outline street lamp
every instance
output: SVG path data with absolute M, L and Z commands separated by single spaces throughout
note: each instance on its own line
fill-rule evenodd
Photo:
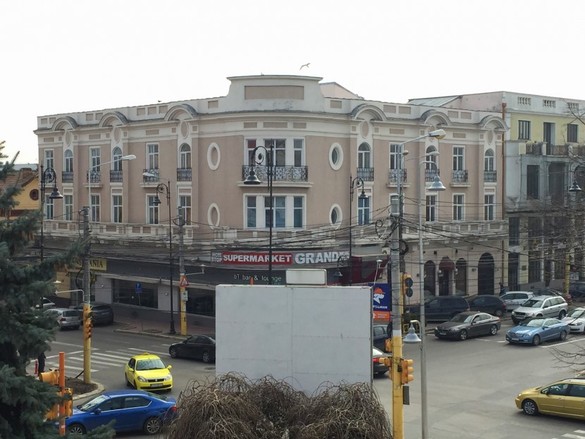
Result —
M 419 270 L 420 316 L 420 336 L 421 342 L 420 347 L 421 357 L 420 361 L 421 379 L 421 407 L 422 439 L 428 438 L 427 392 L 426 361 L 425 338 L 426 325 L 424 295 L 424 258 L 422 228 L 423 220 L 422 210 L 423 211 L 422 205 L 426 198 L 423 190 L 426 185 L 423 179 L 419 186 L 418 223 Z M 432 183 L 427 189 L 429 191 L 443 191 L 446 189 L 439 177 L 437 172 Z M 419 164 L 421 172 L 424 177 L 422 170 L 423 165 L 427 164 L 431 164 L 438 168 L 436 162 L 432 160 L 422 160 Z M 435 151 L 427 155 L 438 155 L 438 151 Z
M 169 260 L 170 304 L 170 325 L 169 334 L 176 334 L 174 316 L 173 274 L 173 256 L 172 233 L 172 226 L 171 201 L 170 180 L 166 183 L 160 182 L 156 188 L 157 197 L 155 198 L 154 203 L 157 206 L 161 204 L 161 201 L 158 194 L 165 194 L 168 208 L 169 234 Z M 156 175 L 146 172 L 142 176 L 153 177 Z
M 45 213 L 44 209 L 45 201 L 45 192 L 47 184 L 54 183 L 54 185 L 51 194 L 49 195 L 49 199 L 62 199 L 63 195 L 59 192 L 56 181 L 57 179 L 56 173 L 53 168 L 44 169 L 42 164 L 41 167 L 41 179 L 40 183 L 41 193 L 41 224 L 40 247 L 40 257 L 41 263 L 44 259 L 44 221 Z
M 264 146 L 256 146 L 252 151 L 252 161 L 250 170 L 248 175 L 244 181 L 244 185 L 260 185 L 261 182 L 255 171 L 255 166 L 266 162 L 267 174 L 267 182 L 269 193 L 269 207 L 268 216 L 269 238 L 268 271 L 268 284 L 273 285 L 273 278 L 272 274 L 273 268 L 273 236 L 274 214 L 273 186 L 274 172 L 275 165 L 273 152 L 274 148 L 274 140 L 271 141 L 268 149 Z M 266 156 L 263 158 L 260 154 L 256 160 L 256 154 L 258 150 L 264 150 Z
M 361 188 L 361 192 L 359 196 L 359 200 L 365 200 L 369 197 L 365 193 L 364 184 L 364 180 L 359 177 L 354 178 L 350 175 L 349 180 L 350 178 L 349 190 L 350 194 L 349 205 L 349 258 L 348 262 L 349 270 L 349 274 L 348 285 L 352 285 L 353 281 L 353 271 L 352 256 L 353 250 L 352 217 L 353 215 L 352 204 L 355 190 Z M 358 222 L 359 224 L 359 217 Z

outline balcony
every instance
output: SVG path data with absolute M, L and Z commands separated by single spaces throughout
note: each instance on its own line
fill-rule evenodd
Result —
M 177 181 L 192 181 L 192 169 L 190 168 L 177 168 Z
M 374 168 L 370 167 L 366 167 L 368 168 L 357 168 L 357 177 L 360 178 L 365 181 L 374 181 Z
M 282 181 L 295 182 L 300 181 L 304 182 L 308 181 L 308 166 L 275 166 L 274 169 L 273 181 Z M 242 180 L 245 180 L 249 176 L 251 168 L 253 168 L 259 180 L 263 182 L 268 180 L 268 166 L 258 165 L 253 166 L 249 165 L 244 165 L 242 168 Z
M 65 183 L 71 183 L 73 182 L 74 174 L 72 171 L 63 171 L 62 174 L 62 182 Z
M 484 170 L 484 182 L 494 183 L 497 182 L 497 171 L 493 171 Z
M 121 170 L 110 170 L 110 182 L 123 182 L 123 171 Z
M 468 181 L 468 171 L 466 170 L 453 170 L 452 175 L 452 183 L 454 184 L 458 184 L 467 183 Z
M 99 169 L 91 169 L 93 170 L 87 172 L 86 175 L 86 179 L 87 183 L 94 184 L 101 184 L 101 170 Z
M 388 181 L 390 185 L 397 185 L 399 181 L 401 185 L 406 183 L 407 179 L 407 170 L 405 169 L 390 169 L 389 172 L 388 177 Z
M 425 169 L 425 182 L 433 182 L 435 178 L 435 177 L 440 176 L 440 173 L 438 169 L 434 168 L 430 169 Z
M 153 168 L 151 169 L 144 169 L 143 171 L 143 183 L 153 183 L 158 184 L 160 181 L 159 169 L 157 168 Z M 152 174 L 152 176 L 148 176 L 144 175 L 144 173 Z

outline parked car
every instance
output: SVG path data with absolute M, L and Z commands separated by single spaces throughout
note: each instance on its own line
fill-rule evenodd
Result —
M 575 301 L 576 300 L 582 300 L 585 296 L 585 281 L 579 280 L 575 280 L 577 281 L 571 281 L 569 285 L 569 293 Z
M 386 352 L 385 345 L 386 339 L 390 337 L 387 333 L 387 325 L 377 324 L 372 325 L 372 338 L 373 346 L 383 352 Z
M 461 340 L 465 340 L 470 337 L 485 335 L 496 335 L 501 326 L 501 321 L 499 317 L 493 316 L 487 313 L 475 311 L 466 311 L 456 315 L 448 321 L 440 324 L 436 326 L 434 333 L 437 338 L 449 338 Z
M 469 305 L 466 299 L 460 296 L 436 296 L 429 299 L 425 302 L 425 316 L 427 321 L 444 321 L 448 320 L 457 314 L 461 312 L 469 310 Z M 407 308 L 407 309 L 413 319 L 420 320 L 420 308 L 418 305 Z
M 44 311 L 55 318 L 61 330 L 66 329 L 79 329 L 82 323 L 80 315 L 78 311 L 73 309 L 65 308 L 50 308 Z
M 173 385 L 173 378 L 170 372 L 171 365 L 166 366 L 158 356 L 147 352 L 136 355 L 131 358 L 125 366 L 125 380 L 127 385 L 133 387 L 138 390 L 145 389 L 152 391 L 167 390 L 171 390 Z
M 528 415 L 547 414 L 577 419 L 585 420 L 585 410 L 583 410 L 585 403 L 585 380 L 578 378 L 571 378 L 554 382 L 545 386 L 530 388 L 519 393 L 515 400 L 516 407 Z
M 91 430 L 114 421 L 113 428 L 116 432 L 137 431 L 141 430 L 148 435 L 158 434 L 164 424 L 172 419 L 176 411 L 176 400 L 171 397 L 156 395 L 152 393 L 138 390 L 131 391 L 127 390 L 116 390 L 105 392 L 88 402 L 73 409 L 73 414 L 65 419 L 65 427 L 69 434 L 85 434 Z
M 529 291 L 511 291 L 499 296 L 506 306 L 507 311 L 512 311 L 520 306 L 530 298 L 534 296 L 534 293 Z
M 569 325 L 570 332 L 581 333 L 585 333 L 585 308 L 579 307 L 570 312 L 567 316 L 561 320 Z
M 386 366 L 382 360 L 384 358 L 390 358 L 391 356 L 378 349 L 373 347 L 372 363 L 373 367 L 373 374 L 376 376 L 382 376 L 388 372 L 388 366 Z
M 566 301 L 561 296 L 534 296 L 526 301 L 519 307 L 513 310 L 511 317 L 514 323 L 517 324 L 522 321 L 536 317 L 548 317 L 562 319 L 567 315 L 568 305 Z
M 205 363 L 215 362 L 216 343 L 214 335 L 197 335 L 195 336 L 191 336 L 184 341 L 172 344 L 169 348 L 169 355 L 173 358 L 177 358 L 182 357 L 202 360 Z
M 479 311 L 491 314 L 500 317 L 506 313 L 506 306 L 502 299 L 496 296 L 490 295 L 480 295 L 469 298 L 468 296 L 467 300 L 469 304 L 469 309 L 473 311 Z
M 544 341 L 558 339 L 562 341 L 565 340 L 569 332 L 569 325 L 556 318 L 535 318 L 527 322 L 523 323 L 508 330 L 506 334 L 506 339 L 509 343 L 513 343 L 538 345 Z
M 44 310 L 57 307 L 56 306 L 55 303 L 50 300 L 47 298 L 43 297 L 42 299 L 42 309 Z M 35 306 L 36 309 L 40 309 L 41 307 L 40 303 Z
M 91 308 L 92 318 L 92 323 L 95 325 L 106 325 L 113 324 L 114 320 L 114 312 L 112 307 L 110 304 L 99 302 L 95 302 L 90 304 Z M 82 315 L 83 311 L 84 304 L 80 304 L 75 307 Z

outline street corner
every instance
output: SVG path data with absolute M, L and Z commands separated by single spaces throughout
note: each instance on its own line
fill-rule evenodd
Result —
M 89 398 L 102 393 L 105 389 L 104 385 L 95 381 L 89 384 L 83 383 L 83 381 L 79 380 L 80 381 L 79 385 L 72 383 L 69 384 L 73 390 L 73 401 Z

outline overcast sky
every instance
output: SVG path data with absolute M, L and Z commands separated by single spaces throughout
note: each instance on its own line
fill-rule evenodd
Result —
M 2 65 L 0 115 L 0 140 L 6 140 L 5 152 L 11 157 L 20 150 L 19 163 L 37 162 L 36 116 L 227 95 L 230 76 L 258 74 L 307 74 L 338 83 L 366 99 L 404 103 L 410 98 L 504 90 L 585 100 L 583 87 L 585 0 L 390 0 L 361 2 L 345 0 L 162 0 L 0 0 L 0 51 Z M 310 68 L 298 69 L 307 62 Z

